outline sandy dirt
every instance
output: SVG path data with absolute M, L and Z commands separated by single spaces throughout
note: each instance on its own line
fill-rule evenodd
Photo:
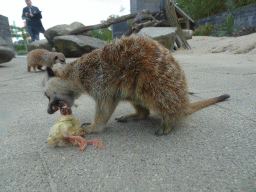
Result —
M 192 39 L 188 40 L 188 42 L 191 48 L 191 50 L 181 50 L 175 52 L 178 52 L 174 54 L 178 54 L 180 53 L 193 54 L 199 54 L 220 53 L 239 54 L 256 55 L 256 33 L 254 33 L 249 35 L 238 37 L 219 37 L 197 36 L 193 36 Z

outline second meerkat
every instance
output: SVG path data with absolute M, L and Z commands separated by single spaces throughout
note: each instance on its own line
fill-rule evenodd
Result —
M 36 68 L 40 70 L 41 70 L 42 66 L 47 66 L 52 67 L 54 64 L 59 63 L 64 64 L 66 63 L 65 58 L 65 57 L 62 53 L 58 52 L 51 52 L 47 50 L 43 49 L 34 49 L 27 54 L 27 69 L 29 73 L 32 66 L 34 70 L 34 72 L 36 72 Z

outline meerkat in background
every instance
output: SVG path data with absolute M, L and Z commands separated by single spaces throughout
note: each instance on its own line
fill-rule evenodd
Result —
M 74 100 L 78 98 L 83 93 L 90 95 L 96 101 L 96 111 L 94 120 L 92 124 L 85 127 L 84 128 L 87 133 L 93 132 L 107 123 L 119 102 L 123 100 L 131 102 L 136 112 L 133 114 L 126 115 L 115 119 L 120 122 L 125 122 L 131 120 L 137 120 L 146 118 L 150 114 L 150 110 L 155 111 L 162 119 L 162 123 L 156 130 L 156 134 L 160 135 L 165 134 L 171 131 L 172 126 L 178 122 L 187 114 L 191 114 L 196 111 L 205 107 L 224 100 L 230 97 L 229 95 L 223 95 L 214 98 L 201 100 L 196 102 L 190 103 L 187 88 L 186 77 L 177 60 L 172 56 L 170 51 L 156 41 L 145 35 L 132 35 L 130 36 L 117 39 L 106 45 L 101 49 L 97 49 L 88 54 L 83 56 L 75 61 L 62 66 L 53 71 L 50 67 L 46 67 L 47 75 L 45 79 L 45 95 L 49 98 L 48 113 L 52 114 L 58 110 L 58 106 L 54 106 L 59 101 L 63 101 L 70 107 L 74 104 Z
M 42 70 L 42 66 L 47 66 L 51 67 L 55 64 L 58 63 L 65 64 L 65 56 L 61 53 L 55 52 L 51 52 L 44 49 L 37 49 L 30 51 L 27 55 L 27 62 L 28 66 L 27 69 L 29 73 L 32 66 L 35 72 L 36 72 L 36 66 L 37 68 L 37 69 Z

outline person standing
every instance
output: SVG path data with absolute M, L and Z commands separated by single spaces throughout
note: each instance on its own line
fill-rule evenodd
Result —
M 45 31 L 44 27 L 43 26 L 41 21 L 42 17 L 41 12 L 36 6 L 32 6 L 32 4 L 31 0 L 25 0 L 27 7 L 23 8 L 22 19 L 25 20 L 26 20 L 26 24 L 28 32 L 30 35 L 32 41 L 39 40 L 39 33 L 44 33 Z

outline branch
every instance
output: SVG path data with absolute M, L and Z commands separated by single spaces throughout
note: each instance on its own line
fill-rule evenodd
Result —
M 12 37 L 22 37 L 22 35 L 14 34 L 12 34 Z
M 187 49 L 190 49 L 190 46 L 187 41 L 179 24 L 177 16 L 175 10 L 175 6 L 170 0 L 166 0 L 165 3 L 164 7 L 166 18 L 167 16 L 167 21 L 169 22 L 170 26 L 175 27 L 177 27 L 177 34 L 179 38 L 177 38 L 178 42 L 178 43 L 182 44 L 183 47 Z
M 99 29 L 106 28 L 113 24 L 118 23 L 129 20 L 130 19 L 135 18 L 137 16 L 138 12 L 134 13 L 133 13 L 116 18 L 112 18 L 101 24 L 94 25 L 82 27 L 80 28 L 78 28 L 68 33 L 67 35 L 75 35 L 80 34 L 85 32 Z M 157 12 L 151 12 L 152 16 L 153 15 L 157 14 Z

